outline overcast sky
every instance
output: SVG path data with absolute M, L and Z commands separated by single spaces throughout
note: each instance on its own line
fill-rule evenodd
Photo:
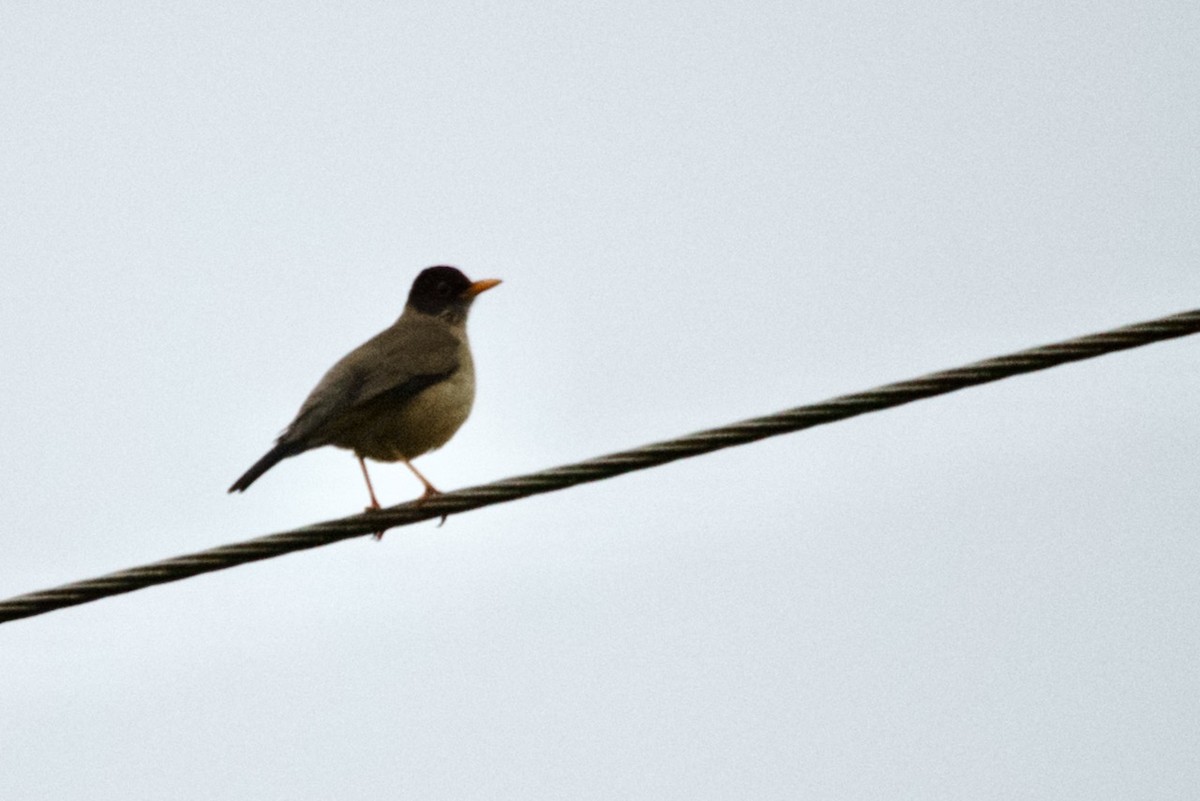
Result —
M 443 490 L 470 486 L 1200 305 L 1200 4 L 1146 3 L 172 3 L 0 4 L 0 330 L 2 598 L 361 510 L 367 497 L 353 456 L 330 448 L 281 463 L 242 497 L 224 491 L 265 450 L 334 360 L 396 319 L 415 273 L 438 262 L 505 283 L 478 300 L 469 322 L 479 378 L 475 413 L 454 440 L 417 464 Z M 0 626 L 0 798 L 19 799 L 724 798 L 1190 798 L 1200 784 L 1200 338 L 1146 347 L 572 490 L 351 541 Z M 413 499 L 421 488 L 401 465 L 379 465 L 372 474 L 384 504 Z

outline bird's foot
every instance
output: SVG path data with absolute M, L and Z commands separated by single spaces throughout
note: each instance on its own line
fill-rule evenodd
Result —
M 364 513 L 368 514 L 380 511 L 381 507 L 376 500 L 370 505 L 364 508 Z M 372 534 L 372 537 L 377 541 L 381 540 L 385 532 L 381 530 Z
M 432 484 L 426 483 L 422 495 L 414 502 L 419 505 L 431 498 L 443 494 L 440 490 L 436 489 Z M 438 525 L 439 529 L 445 522 L 448 515 L 442 515 Z

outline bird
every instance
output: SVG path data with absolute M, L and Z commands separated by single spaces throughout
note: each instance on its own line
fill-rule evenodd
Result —
M 446 444 L 468 418 L 476 395 L 474 367 L 466 332 L 467 316 L 476 296 L 502 283 L 498 278 L 472 281 L 454 266 L 440 265 L 423 269 L 414 280 L 402 313 L 394 324 L 347 354 L 330 368 L 302 404 L 293 421 L 279 435 L 274 446 L 233 483 L 228 493 L 243 492 L 278 462 L 327 444 L 352 451 L 359 462 L 370 498 L 369 512 L 380 508 L 365 461 L 403 462 L 425 487 L 418 502 L 440 493 L 413 464 L 412 460 Z

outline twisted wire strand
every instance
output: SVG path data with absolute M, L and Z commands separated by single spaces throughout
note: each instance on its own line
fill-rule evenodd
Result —
M 534 473 L 435 496 L 423 502 L 410 502 L 369 513 L 358 514 L 165 560 L 0 601 L 0 623 L 6 622 L 280 555 L 409 524 L 549 492 L 825 424 L 1002 379 L 1186 335 L 1200 332 L 1199 309 L 1104 332 L 1014 353 L 733 424 Z

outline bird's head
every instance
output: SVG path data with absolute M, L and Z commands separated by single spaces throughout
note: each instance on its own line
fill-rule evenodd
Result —
M 442 265 L 425 268 L 414 281 L 406 305 L 421 313 L 445 318 L 451 321 L 459 321 L 465 318 L 468 309 L 477 295 L 501 283 L 500 279 L 486 279 L 473 282 L 456 267 Z

